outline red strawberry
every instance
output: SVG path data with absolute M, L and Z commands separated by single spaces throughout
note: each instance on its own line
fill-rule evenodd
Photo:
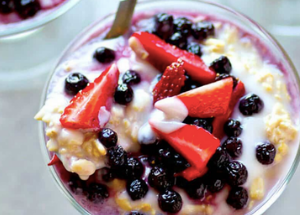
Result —
M 239 81 L 237 85 L 233 91 L 230 101 L 229 106 L 227 112 L 223 116 L 219 116 L 214 119 L 213 124 L 213 135 L 220 139 L 223 138 L 224 134 L 223 128 L 225 123 L 231 115 L 234 109 L 236 104 L 239 100 L 245 93 L 245 88 L 243 82 Z M 227 80 L 226 78 L 225 80 Z
M 48 166 L 51 166 L 56 164 L 60 162 L 60 160 L 56 154 L 55 153 L 48 164 Z
M 209 160 L 215 152 L 220 145 L 220 141 L 207 131 L 203 128 L 192 125 L 187 125 L 182 123 L 161 121 L 156 121 L 150 120 L 149 122 L 152 128 L 157 134 L 160 138 L 165 140 L 177 151 L 191 164 L 193 168 L 197 169 L 198 172 L 205 172 L 206 166 Z
M 177 176 L 181 176 L 185 178 L 186 180 L 191 181 L 202 176 L 206 173 L 208 169 L 206 168 L 203 169 L 203 171 L 199 171 L 195 168 L 194 167 L 190 167 L 188 168 L 182 172 L 178 174 L 175 175 Z
M 156 85 L 153 90 L 153 95 L 154 99 L 153 103 L 164 98 L 173 96 L 179 94 L 182 86 L 183 86 L 186 78 L 184 74 L 185 72 L 183 68 L 184 63 L 182 60 L 178 59 L 178 61 L 173 63 L 169 66 L 168 66 L 163 74 L 162 78 L 160 80 Z
M 169 65 L 174 62 L 180 57 L 185 63 L 184 68 L 191 77 L 195 80 L 203 84 L 211 83 L 215 80 L 216 73 L 208 68 L 205 64 L 200 57 L 194 54 L 178 48 L 172 45 L 165 42 L 155 35 L 145 32 L 135 32 L 129 40 L 129 43 L 131 47 L 136 53 L 139 56 L 148 61 L 158 69 L 162 72 Z
M 70 103 L 65 109 L 60 119 L 62 126 L 66 128 L 79 129 L 93 129 L 95 130 L 100 129 L 100 123 L 103 127 L 106 122 L 99 122 L 99 114 L 100 108 L 104 115 L 109 115 L 108 111 L 110 111 L 111 106 L 115 89 L 118 83 L 119 72 L 117 67 L 114 63 L 113 65 L 109 67 L 97 78 L 84 89 L 80 92 L 72 99 Z M 107 116 L 102 118 L 108 118 Z

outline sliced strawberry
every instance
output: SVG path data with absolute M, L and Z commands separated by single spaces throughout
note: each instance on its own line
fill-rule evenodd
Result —
M 228 110 L 227 110 L 226 114 L 216 117 L 213 122 L 213 135 L 220 139 L 222 139 L 224 135 L 224 130 L 223 128 L 225 123 L 231 115 L 234 109 L 236 104 L 239 100 L 245 93 L 245 88 L 243 82 L 239 81 L 237 84 L 237 85 L 233 91 L 230 101 Z
M 117 67 L 114 63 L 113 65 L 109 67 L 97 78 L 84 89 L 80 92 L 72 99 L 70 103 L 65 109 L 60 119 L 62 126 L 66 128 L 79 129 L 92 129 L 96 130 L 104 126 L 105 123 L 107 123 L 109 117 L 106 117 L 109 113 L 113 99 L 113 96 L 118 83 L 119 72 Z M 100 122 L 98 117 L 102 114 L 106 116 L 101 117 L 107 121 L 104 122 Z
M 215 152 L 220 145 L 220 141 L 207 131 L 200 127 L 181 123 L 167 122 L 156 121 L 150 120 L 149 122 L 152 128 L 157 134 L 160 138 L 165 140 L 189 162 L 199 173 L 205 172 L 206 166 L 209 160 Z
M 208 169 L 206 168 L 205 167 L 202 171 L 198 171 L 196 168 L 192 167 L 190 167 L 188 168 L 182 172 L 176 175 L 177 176 L 181 176 L 185 178 L 186 180 L 191 181 L 202 176 L 206 173 Z
M 181 88 L 184 84 L 186 78 L 184 74 L 185 72 L 183 68 L 184 62 L 181 60 L 179 58 L 177 62 L 173 62 L 170 66 L 167 67 L 160 80 L 156 85 L 153 90 L 153 103 L 164 98 L 174 96 L 180 93 Z
M 172 45 L 165 42 L 155 35 L 145 32 L 135 32 L 129 40 L 129 43 L 131 47 L 136 53 L 139 56 L 148 61 L 158 69 L 161 71 L 164 71 L 166 67 L 180 58 L 185 62 L 184 68 L 191 77 L 195 80 L 203 84 L 211 83 L 215 80 L 216 73 L 208 68 L 205 64 L 200 57 L 194 54 L 178 48 Z
M 60 160 L 56 154 L 55 153 L 48 164 L 48 166 L 51 166 L 56 164 L 60 162 Z

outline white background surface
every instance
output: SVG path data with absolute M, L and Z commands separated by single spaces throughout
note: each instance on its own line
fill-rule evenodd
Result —
M 60 192 L 50 174 L 42 157 L 39 144 L 37 123 L 32 118 L 38 110 L 42 91 L 47 75 L 56 59 L 69 42 L 86 26 L 94 20 L 116 9 L 118 0 L 82 0 L 80 3 L 63 16 L 26 38 L 13 41 L 7 40 L 0 40 L 0 165 L 0 215 L 66 215 L 77 215 L 78 213 Z M 265 214 L 270 215 L 300 215 L 300 206 L 298 198 L 300 190 L 300 172 L 299 168 L 294 177 L 286 190 L 278 200 Z M 299 70 L 300 67 L 299 51 L 300 45 L 296 37 L 278 37 L 294 61 Z M 17 71 L 19 80 L 15 80 Z

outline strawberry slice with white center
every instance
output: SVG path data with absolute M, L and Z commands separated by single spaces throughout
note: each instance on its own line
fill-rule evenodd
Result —
M 219 138 L 219 139 L 223 138 L 224 134 L 224 130 L 223 128 L 226 121 L 228 120 L 232 113 L 235 107 L 235 106 L 239 100 L 245 93 L 245 89 L 244 85 L 242 81 L 239 81 L 234 89 L 232 94 L 227 112 L 224 115 L 216 117 L 213 122 L 213 135 Z M 227 80 L 226 78 L 225 80 Z
M 155 105 L 156 108 L 168 114 L 173 109 L 169 107 L 173 105 L 173 104 L 177 104 L 181 101 L 184 105 L 188 111 L 188 115 L 191 117 L 206 118 L 214 117 L 226 114 L 229 106 L 230 99 L 232 94 L 233 82 L 232 78 L 228 78 L 223 80 L 222 80 L 191 90 L 170 98 L 165 99 L 158 101 Z M 177 107 L 182 107 L 182 105 L 177 105 Z
M 153 103 L 157 102 L 159 100 L 179 94 L 181 89 L 185 82 L 186 77 L 185 76 L 185 70 L 183 69 L 184 63 L 181 59 L 178 59 L 177 62 L 173 62 L 170 66 L 167 67 L 160 80 L 155 86 L 153 90 Z
M 155 35 L 147 32 L 135 32 L 129 40 L 129 44 L 133 51 L 140 57 L 148 61 L 158 69 L 158 70 L 163 71 L 169 65 L 174 62 L 180 57 L 185 63 L 184 68 L 191 77 L 195 80 L 203 84 L 207 84 L 213 82 L 216 76 L 216 73 L 208 68 L 200 57 L 194 54 L 178 48 L 172 45 L 165 42 Z
M 193 125 L 189 125 L 181 123 L 175 122 L 150 120 L 149 122 L 152 128 L 157 134 L 160 138 L 165 140 L 192 165 L 192 167 L 201 173 L 205 173 L 207 164 L 209 160 L 215 152 L 220 145 L 220 141 L 210 133 L 204 129 Z
M 114 64 L 109 67 L 97 78 L 84 89 L 81 91 L 71 100 L 69 105 L 65 109 L 60 119 L 62 126 L 66 128 L 77 129 L 87 129 L 98 130 L 102 127 L 108 122 L 109 118 L 109 113 L 113 100 L 113 96 L 118 83 L 119 73 L 118 67 Z

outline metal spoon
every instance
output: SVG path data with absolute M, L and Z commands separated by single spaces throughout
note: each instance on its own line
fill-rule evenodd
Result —
M 130 27 L 133 14 L 137 0 L 121 0 L 119 4 L 118 10 L 117 10 L 115 18 L 112 26 L 110 30 L 106 36 L 105 35 L 105 39 L 109 39 L 117 37 L 122 35 L 126 33 Z

